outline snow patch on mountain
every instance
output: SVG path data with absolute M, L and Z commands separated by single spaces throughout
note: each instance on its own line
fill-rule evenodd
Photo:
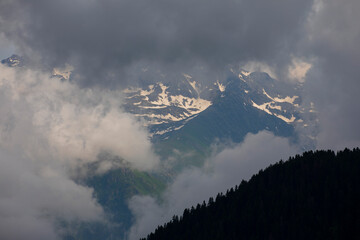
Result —
M 142 117 L 146 117 L 157 120 L 159 119 L 164 120 L 179 121 L 185 119 L 187 116 L 184 114 L 179 117 L 175 117 L 175 116 L 168 113 L 164 115 L 160 114 L 156 114 L 152 113 L 150 114 L 135 114 L 135 116 Z M 165 122 L 167 121 L 164 121 L 160 122 L 157 121 L 153 122 L 150 123 L 154 124 L 160 124 Z
M 287 123 L 291 123 L 295 122 L 296 118 L 293 114 L 289 115 L 290 114 L 286 114 L 287 110 L 282 108 L 281 104 L 288 104 L 292 105 L 292 107 L 296 109 L 300 106 L 299 105 L 294 103 L 296 99 L 300 98 L 296 95 L 291 97 L 290 96 L 282 97 L 279 95 L 276 97 L 272 97 L 268 94 L 264 88 L 263 87 L 262 92 L 267 98 L 271 100 L 272 101 L 261 103 L 263 104 L 258 104 L 251 100 L 252 106 L 267 113 L 267 114 L 272 115 L 286 122 Z M 288 115 L 290 116 L 284 116 L 284 114 Z
M 144 119 L 146 126 L 179 121 L 186 119 L 203 111 L 209 107 L 212 103 L 208 100 L 199 97 L 200 90 L 196 89 L 196 81 L 189 81 L 192 77 L 186 74 L 182 74 L 184 75 L 189 86 L 190 96 L 184 96 L 189 94 L 182 89 L 176 89 L 180 92 L 173 92 L 170 88 L 170 86 L 160 82 L 153 85 L 149 85 L 146 89 L 136 88 L 128 88 L 123 91 L 126 97 L 127 102 L 126 104 L 129 111 L 139 117 Z M 190 91 L 195 90 L 195 94 Z M 182 90 L 184 95 L 180 94 Z
M 158 131 L 155 132 L 151 134 L 151 136 L 158 135 L 162 135 L 166 133 L 179 130 L 185 126 L 186 125 L 182 125 L 178 127 L 170 127 L 164 130 Z
M 153 85 L 149 85 L 149 90 L 141 90 L 140 93 L 141 96 L 147 96 L 153 93 L 154 91 L 154 86 Z
M 285 98 L 281 98 L 277 97 L 273 98 L 264 90 L 266 89 L 261 89 L 263 90 L 263 94 L 267 96 L 269 98 L 275 102 L 284 103 L 282 102 L 287 102 L 293 104 L 294 104 L 294 102 L 298 97 L 299 96 L 295 96 L 291 97 L 287 96 Z
M 140 108 L 147 109 L 163 109 L 167 107 L 168 106 L 164 105 L 162 106 L 139 106 Z M 134 102 L 134 105 L 138 105 L 140 104 L 135 104 Z
M 220 92 L 224 92 L 226 90 L 226 86 L 222 84 L 218 81 L 213 85 L 217 85 L 219 89 Z
M 251 73 L 252 72 L 245 71 L 241 71 L 241 74 L 245 76 L 249 76 Z
M 255 102 L 251 100 L 252 104 L 252 106 L 266 112 L 267 113 L 271 115 L 272 115 L 272 114 L 267 107 L 270 103 L 265 103 L 261 105 L 256 104 Z
M 275 109 L 281 111 L 281 106 L 277 106 L 271 105 L 275 103 L 273 102 L 267 102 L 263 104 L 259 105 L 255 103 L 255 102 L 251 100 L 252 104 L 252 106 L 265 112 L 270 115 L 273 115 L 282 120 L 288 123 L 293 123 L 296 119 L 292 114 L 290 118 L 288 118 L 280 114 L 274 113 L 269 110 L 270 109 Z M 286 110 L 285 111 L 286 113 Z
M 160 108 L 165 108 L 168 106 L 176 106 L 187 110 L 192 115 L 196 114 L 204 110 L 210 106 L 211 105 L 211 101 L 199 98 L 193 98 L 187 97 L 180 95 L 170 95 L 167 91 L 168 87 L 161 83 L 159 83 L 159 87 L 160 86 L 162 91 L 158 96 L 156 101 L 149 101 L 150 106 L 140 106 L 143 108 L 151 108 L 155 109 Z M 153 88 L 151 91 L 141 91 L 140 94 L 141 96 L 145 96 L 149 95 L 154 92 Z
M 292 123 L 297 119 L 292 115 L 291 114 L 291 118 L 288 118 L 279 114 L 274 114 L 275 116 L 279 118 L 288 123 Z
M 158 96 L 157 100 L 155 101 L 150 101 L 151 104 L 155 105 L 170 106 L 170 103 L 168 95 L 166 91 L 168 88 L 168 87 L 161 83 L 159 83 L 159 85 L 162 91 Z M 153 92 L 152 90 L 151 94 Z
M 74 69 L 74 67 L 68 64 L 66 64 L 65 67 L 61 68 L 54 68 L 52 72 L 52 75 L 55 76 L 62 78 L 65 80 L 69 80 L 72 72 Z

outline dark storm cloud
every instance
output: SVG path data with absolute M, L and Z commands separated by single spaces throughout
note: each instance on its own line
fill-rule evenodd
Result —
M 87 77 L 92 76 L 90 82 L 100 82 L 107 78 L 117 78 L 111 75 L 117 73 L 133 63 L 144 61 L 181 65 L 194 61 L 220 67 L 233 62 L 240 62 L 250 60 L 257 60 L 268 61 L 275 58 L 283 59 L 300 34 L 303 24 L 312 5 L 312 0 L 298 1 L 293 0 L 289 1 L 281 0 L 272 1 L 228 0 L 221 1 L 211 0 L 184 1 L 154 0 L 150 1 L 142 0 L 135 1 L 131 0 L 105 0 L 101 1 L 67 0 L 60 1 L 46 0 L 29 1 L 15 0 L 4 0 L 0 6 L 1 22 L 1 27 L 9 38 L 14 40 L 23 50 L 33 56 L 38 53 L 42 60 L 54 64 L 61 64 L 65 62 L 76 63 L 82 74 L 88 73 Z
M 360 26 L 359 28 L 360 16 L 358 13 L 360 9 L 360 2 L 356 0 L 347 0 L 343 1 L 331 0 L 324 1 L 316 1 L 313 14 L 309 19 L 307 26 L 307 34 L 302 41 L 302 49 L 304 53 L 315 58 L 314 65 L 309 73 L 306 83 L 308 98 L 314 102 L 318 110 L 318 114 L 320 122 L 321 131 L 318 139 L 320 148 L 334 148 L 339 149 L 345 147 L 354 147 L 360 145 L 360 109 L 359 105 L 360 101 Z

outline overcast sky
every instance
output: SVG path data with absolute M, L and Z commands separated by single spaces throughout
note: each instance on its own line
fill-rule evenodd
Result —
M 34 205 L 14 200 L 22 207 L 18 209 L 48 207 L 49 211 L 56 212 L 56 206 L 49 204 L 56 198 L 59 206 L 73 205 L 69 199 L 58 199 L 51 189 L 71 187 L 74 198 L 83 199 L 90 204 L 78 211 L 72 211 L 71 217 L 81 219 L 101 219 L 102 210 L 92 199 L 91 190 L 78 185 L 71 181 L 71 176 L 61 170 L 79 167 L 83 162 L 70 163 L 69 159 L 97 154 L 102 147 L 129 158 L 133 167 L 148 170 L 157 165 L 158 159 L 153 153 L 146 131 L 128 114 L 117 108 L 120 97 L 117 91 L 138 76 L 137 66 L 155 66 L 165 72 L 185 72 L 195 66 L 202 66 L 207 70 L 202 78 L 211 80 L 214 74 L 223 71 L 230 64 L 239 64 L 245 68 L 266 71 L 281 82 L 304 82 L 304 102 L 314 102 L 319 120 L 318 148 L 337 149 L 360 146 L 360 13 L 360 0 L 355 0 L 145 0 L 0 0 L 0 58 L 6 58 L 14 52 L 31 60 L 32 68 L 20 73 L 0 67 L 0 118 L 1 136 L 0 140 L 1 171 L 5 165 L 15 174 L 24 174 L 29 187 L 50 198 Z M 45 76 L 42 72 L 56 67 L 63 67 L 69 63 L 78 71 L 74 82 L 61 84 Z M 19 212 L 14 208 L 0 205 L 0 216 L 13 214 L 24 222 L 38 220 L 35 225 L 28 225 L 28 232 L 34 231 L 48 224 L 34 212 Z M 8 227 L 0 217 L 0 229 L 7 229 L 7 235 L 16 238 L 17 231 Z M 116 144 L 104 140 L 110 134 L 115 138 L 128 137 L 129 141 Z M 18 189 L 16 181 L 13 187 L 2 184 L 8 175 L 1 174 L 0 191 L 6 191 L 10 188 Z M 22 188 L 11 196 L 15 199 L 28 197 L 30 192 Z M 37 236 L 55 236 L 54 229 L 45 227 Z M 21 163 L 34 162 L 34 168 L 20 167 L 13 163 L 15 158 Z M 102 168 L 111 169 L 114 163 L 106 163 Z M 151 161 L 144 164 L 144 156 L 150 156 Z M 74 120 L 79 118 L 86 124 L 76 124 Z M 48 183 L 44 188 L 37 187 L 39 183 Z M 267 138 L 273 138 L 265 134 L 259 134 Z M 129 144 L 136 147 L 129 150 Z M 41 164 L 51 158 L 49 163 Z

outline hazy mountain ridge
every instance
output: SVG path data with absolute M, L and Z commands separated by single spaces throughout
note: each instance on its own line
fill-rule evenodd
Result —
M 302 102 L 302 85 L 282 82 L 274 79 L 264 72 L 248 72 L 239 67 L 232 66 L 221 78 L 214 77 L 213 80 L 199 80 L 197 74 L 187 73 L 173 73 L 170 77 L 155 69 L 145 68 L 139 69 L 139 79 L 134 86 L 129 86 L 122 91 L 124 95 L 123 109 L 139 118 L 148 129 L 150 136 L 155 143 L 171 140 L 176 135 L 186 135 L 186 125 L 198 125 L 196 120 L 200 115 L 203 122 L 201 128 L 207 127 L 207 132 L 219 127 L 224 130 L 215 136 L 206 139 L 206 145 L 211 144 L 215 139 L 239 142 L 249 132 L 255 133 L 262 130 L 268 130 L 280 136 L 291 137 L 302 144 L 304 150 L 313 149 L 315 145 L 315 138 L 318 132 L 316 112 L 312 103 L 307 105 Z M 53 68 L 52 75 L 63 80 L 71 80 L 74 68 L 66 63 L 64 68 Z M 1 62 L 11 67 L 24 66 L 24 60 L 15 54 Z M 256 127 L 249 126 L 249 122 L 244 118 L 250 118 L 254 109 L 263 113 L 256 114 L 256 121 L 262 120 L 260 124 Z M 245 115 L 236 121 L 232 122 L 228 120 L 239 114 Z M 241 125 L 244 130 L 240 132 L 230 133 Z M 290 134 L 288 128 L 298 129 Z M 278 122 L 273 127 L 267 123 Z M 219 116 L 229 114 L 227 119 Z M 191 136 L 199 140 L 200 136 Z M 219 118 L 217 123 L 212 118 Z M 233 114 L 228 113 L 224 113 L 231 110 Z M 207 112 L 214 112 L 213 116 Z M 289 133 L 282 135 L 284 131 Z
M 160 174 L 149 174 L 145 172 L 137 172 L 123 167 L 111 170 L 103 174 L 88 177 L 84 184 L 94 189 L 94 195 L 105 211 L 112 223 L 106 228 L 101 224 L 85 224 L 75 225 L 70 235 L 66 235 L 66 239 L 112 239 L 115 235 L 120 238 L 130 226 L 133 220 L 127 202 L 130 197 L 136 194 L 158 195 L 163 189 L 165 185 L 180 170 L 190 166 L 201 166 L 206 158 L 212 153 L 212 143 L 226 144 L 230 141 L 240 143 L 248 133 L 256 133 L 262 130 L 268 130 L 276 135 L 286 137 L 296 141 L 298 137 L 295 131 L 295 124 L 301 124 L 301 111 L 307 111 L 301 108 L 300 86 L 286 85 L 272 78 L 266 73 L 250 73 L 241 69 L 237 70 L 230 69 L 225 78 L 205 83 L 197 80 L 189 74 L 180 73 L 176 75 L 178 81 L 170 81 L 160 74 L 149 86 L 147 81 L 140 86 L 129 87 L 123 91 L 124 95 L 124 101 L 121 107 L 127 112 L 136 115 L 148 129 L 156 152 L 162 159 L 165 167 Z M 67 65 L 63 68 L 56 68 L 50 73 L 55 79 L 63 81 L 72 81 L 72 67 Z M 14 58 L 3 63 L 17 63 L 8 67 L 24 66 L 21 62 L 21 58 Z M 294 121 L 284 121 L 293 117 Z M 312 141 L 307 148 L 312 148 Z

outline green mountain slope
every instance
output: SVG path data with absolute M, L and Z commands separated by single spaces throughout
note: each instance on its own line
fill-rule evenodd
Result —
M 186 209 L 181 217 L 174 216 L 172 221 L 157 229 L 147 237 L 148 240 L 173 239 L 260 239 L 360 239 L 360 148 L 351 151 L 347 149 L 336 154 L 331 151 L 324 151 L 308 152 L 300 156 L 291 157 L 288 161 L 275 164 L 253 176 L 248 182 L 244 181 L 233 189 L 228 190 L 225 195 L 219 194 L 215 201 L 211 198 L 207 204 L 197 205 L 196 208 Z

